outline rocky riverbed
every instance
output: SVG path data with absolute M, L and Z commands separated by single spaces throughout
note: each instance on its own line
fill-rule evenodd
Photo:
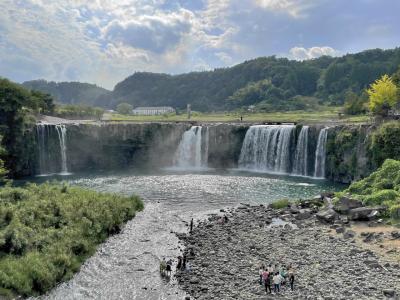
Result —
M 290 207 L 278 210 L 261 205 L 255 206 L 243 205 L 220 212 L 230 219 L 223 223 L 220 215 L 213 215 L 198 224 L 190 235 L 179 235 L 185 247 L 185 252 L 195 254 L 188 256 L 191 272 L 179 272 L 175 274 L 181 287 L 195 299 L 268 299 L 272 298 L 291 299 L 399 299 L 400 287 L 400 265 L 394 260 L 386 260 L 370 250 L 359 246 L 355 239 L 355 233 L 349 229 L 350 223 L 345 218 L 327 223 L 317 217 L 317 208 L 300 209 L 296 207 Z M 266 294 L 265 288 L 258 283 L 258 271 L 261 264 L 267 265 L 271 263 L 278 265 L 295 265 L 295 282 L 294 291 L 284 285 L 279 296 Z

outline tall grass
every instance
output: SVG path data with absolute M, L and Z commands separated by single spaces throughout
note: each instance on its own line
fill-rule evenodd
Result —
M 136 196 L 125 197 L 120 195 L 100 193 L 76 187 L 69 187 L 59 184 L 51 184 L 47 183 L 42 185 L 30 184 L 23 188 L 8 187 L 0 188 L 0 293 L 6 295 L 11 293 L 26 296 L 37 295 L 45 292 L 55 286 L 58 282 L 70 279 L 74 272 L 78 271 L 82 263 L 95 252 L 97 245 L 102 242 L 111 234 L 119 232 L 123 224 L 134 217 L 136 212 L 143 209 L 143 202 Z

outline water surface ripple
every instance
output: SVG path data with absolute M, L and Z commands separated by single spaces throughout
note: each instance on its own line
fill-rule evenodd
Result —
M 121 233 L 110 237 L 82 267 L 80 271 L 69 282 L 63 283 L 41 298 L 46 299 L 136 299 L 145 300 L 166 299 L 170 300 L 183 299 L 184 295 L 178 288 L 174 279 L 168 282 L 160 278 L 158 270 L 159 260 L 163 258 L 174 258 L 179 255 L 178 240 L 172 232 L 181 232 L 187 230 L 186 222 L 192 217 L 201 218 L 206 214 L 220 208 L 236 205 L 241 202 L 254 204 L 269 203 L 274 200 L 284 198 L 296 199 L 314 196 L 324 190 L 331 190 L 339 188 L 325 181 L 300 178 L 248 173 L 233 170 L 222 172 L 212 171 L 197 173 L 181 173 L 160 170 L 155 173 L 130 174 L 101 174 L 77 175 L 62 178 L 70 183 L 99 191 L 120 193 L 128 195 L 134 193 L 140 195 L 145 200 L 145 210 L 137 214 L 135 218 L 127 224 Z M 38 181 L 44 180 L 41 176 Z

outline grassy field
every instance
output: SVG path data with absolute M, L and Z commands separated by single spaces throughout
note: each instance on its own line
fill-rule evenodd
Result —
M 323 110 L 317 111 L 298 111 L 282 112 L 260 113 L 247 113 L 243 115 L 243 122 L 304 122 L 308 123 L 331 122 L 357 123 L 362 122 L 369 122 L 369 116 L 343 116 L 339 117 L 340 108 L 336 107 L 330 107 Z M 138 122 L 161 121 L 167 122 L 170 121 L 188 121 L 186 113 L 178 115 L 174 114 L 170 114 L 154 116 L 138 116 L 114 114 L 106 114 L 103 120 L 114 121 L 129 121 Z M 190 121 L 209 122 L 240 122 L 240 114 L 236 112 L 201 113 L 197 112 L 193 112 Z

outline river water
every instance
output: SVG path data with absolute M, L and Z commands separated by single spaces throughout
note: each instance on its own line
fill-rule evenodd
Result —
M 40 177 L 35 180 L 39 182 L 51 179 L 63 180 L 70 183 L 99 191 L 120 193 L 128 195 L 133 193 L 141 196 L 145 203 L 145 209 L 126 225 L 122 232 L 109 238 L 83 266 L 80 271 L 68 282 L 60 284 L 42 299 L 136 299 L 140 300 L 171 299 L 183 299 L 184 295 L 177 286 L 173 278 L 169 281 L 160 278 L 158 270 L 160 258 L 175 259 L 180 253 L 178 240 L 173 232 L 183 232 L 188 230 L 187 223 L 192 217 L 197 220 L 224 207 L 234 206 L 240 203 L 267 204 L 275 200 L 284 198 L 295 199 L 311 197 L 325 190 L 336 190 L 340 187 L 326 181 L 299 177 L 274 176 L 258 173 L 251 173 L 234 170 L 222 171 L 207 171 L 187 173 L 168 170 L 158 170 L 153 172 L 125 173 L 84 174 L 59 177 Z

